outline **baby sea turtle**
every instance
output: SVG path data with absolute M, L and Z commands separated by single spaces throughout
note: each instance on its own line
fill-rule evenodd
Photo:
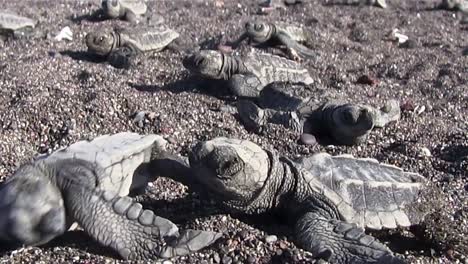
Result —
M 162 26 L 157 26 L 153 27 L 141 27 L 134 29 L 117 29 L 112 31 L 102 30 L 97 30 L 87 34 L 85 40 L 89 52 L 98 55 L 106 57 L 111 65 L 120 68 L 129 68 L 133 63 L 133 59 L 139 54 L 152 51 L 154 52 L 158 52 L 162 50 L 179 37 L 179 33 L 169 28 Z
M 247 128 L 259 133 L 270 123 L 279 124 L 300 134 L 301 142 L 305 144 L 314 144 L 318 141 L 323 144 L 344 145 L 353 145 L 362 143 L 366 141 L 371 131 L 375 128 L 381 128 L 388 124 L 399 120 L 401 112 L 399 102 L 395 100 L 388 100 L 382 108 L 378 109 L 366 104 L 349 103 L 342 100 L 323 100 L 321 95 L 300 97 L 291 95 L 300 89 L 299 85 L 282 84 L 278 83 L 270 86 L 263 90 L 257 100 L 258 105 L 251 100 L 241 100 L 237 102 L 237 111 L 242 122 Z
M 263 149 L 251 141 L 220 137 L 196 144 L 189 155 L 189 166 L 179 159 L 163 153 L 155 162 L 161 161 L 162 172 L 166 168 L 170 168 L 169 175 L 178 174 L 184 183 L 208 195 L 234 212 L 253 214 L 272 212 L 284 216 L 295 231 L 294 236 L 297 244 L 311 252 L 314 258 L 324 259 L 333 264 L 372 263 L 407 263 L 394 255 L 390 249 L 373 237 L 365 233 L 363 229 L 374 230 L 405 228 L 420 224 L 429 212 L 423 211 L 419 205 L 419 199 L 426 188 L 426 179 L 418 174 L 404 171 L 397 167 L 380 163 L 376 160 L 368 158 L 355 158 L 350 155 L 331 156 L 325 152 L 293 159 L 280 155 L 276 152 Z M 166 165 L 172 160 L 171 166 Z
M 386 1 L 387 0 L 332 0 L 328 3 L 334 4 L 345 5 L 361 5 L 376 6 L 384 9 L 388 7 Z
M 259 12 L 261 14 L 267 14 L 274 10 L 279 9 L 285 9 L 289 6 L 290 6 L 303 3 L 303 0 L 262 0 L 259 4 L 260 7 Z
M 302 56 L 315 59 L 319 56 L 317 53 L 299 43 L 305 43 L 309 39 L 308 34 L 304 28 L 300 26 L 280 22 L 270 23 L 259 21 L 253 21 L 245 23 L 245 32 L 232 44 L 235 49 L 243 40 L 247 39 L 255 45 L 262 46 L 282 46 L 286 47 L 287 53 L 292 60 L 299 60 Z
M 180 233 L 177 226 L 169 220 L 155 215 L 152 211 L 143 209 L 141 204 L 135 202 L 127 195 L 139 193 L 146 188 L 148 182 L 153 181 L 157 173 L 151 170 L 152 153 L 164 149 L 166 142 L 160 135 L 142 135 L 126 132 L 100 136 L 91 141 L 81 141 L 59 150 L 50 155 L 42 156 L 32 163 L 23 165 L 0 186 L 0 209 L 2 213 L 0 220 L 0 240 L 6 241 L 11 245 L 41 245 L 62 234 L 76 221 L 87 234 L 104 246 L 112 248 L 124 259 L 133 260 L 154 260 L 160 258 L 169 258 L 188 254 L 210 245 L 220 237 L 220 233 L 197 230 L 186 230 Z
M 30 35 L 34 28 L 35 28 L 36 22 L 35 20 L 25 17 L 20 16 L 10 11 L 4 10 L 0 10 L 0 35 L 5 36 L 3 37 L 13 36 Z
M 102 0 L 102 9 L 104 14 L 108 17 L 114 19 L 118 18 L 126 20 L 130 22 L 138 22 L 141 17 L 146 13 L 148 9 L 145 1 L 141 0 Z
M 219 79 L 228 81 L 228 85 L 234 95 L 244 97 L 257 97 L 262 89 L 268 85 L 275 82 L 286 82 L 310 84 L 314 82 L 308 71 L 296 62 L 282 57 L 265 53 L 252 51 L 245 56 L 230 56 L 214 50 L 203 50 L 186 56 L 183 61 L 183 66 L 193 73 L 209 79 Z

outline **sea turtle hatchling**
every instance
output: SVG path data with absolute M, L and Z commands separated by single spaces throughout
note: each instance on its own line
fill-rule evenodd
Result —
M 41 245 L 62 234 L 76 221 L 90 236 L 101 244 L 114 250 L 124 259 L 135 260 L 152 260 L 160 258 L 169 258 L 187 254 L 205 247 L 211 244 L 221 236 L 217 232 L 185 229 L 180 235 L 176 225 L 169 220 L 155 215 L 152 211 L 143 209 L 141 204 L 135 202 L 127 195 L 141 192 L 146 186 L 148 182 L 154 180 L 151 169 L 152 151 L 164 149 L 165 141 L 160 135 L 142 135 L 126 132 L 116 134 L 100 136 L 91 141 L 81 141 L 59 150 L 49 155 L 41 156 L 34 162 L 23 165 L 0 186 L 0 209 L 2 213 L 0 220 L 0 239 L 19 246 L 26 245 Z
M 268 85 L 275 82 L 285 82 L 311 84 L 313 81 L 307 69 L 303 68 L 299 63 L 282 57 L 252 50 L 245 56 L 230 56 L 214 50 L 202 50 L 186 56 L 183 60 L 184 67 L 193 73 L 209 79 L 227 80 L 229 87 L 234 95 L 242 97 L 257 97 L 262 89 Z
M 101 56 L 107 57 L 110 64 L 119 68 L 129 68 L 133 63 L 133 59 L 139 54 L 146 52 L 158 52 L 162 50 L 179 37 L 179 33 L 169 28 L 162 26 L 156 26 L 154 27 L 141 27 L 134 29 L 117 29 L 112 31 L 104 30 L 98 30 L 88 33 L 85 38 L 85 42 L 88 48 L 88 52 Z
M 233 48 L 237 48 L 243 40 L 247 39 L 256 46 L 285 46 L 289 58 L 296 60 L 300 60 L 301 57 L 306 57 L 315 59 L 319 56 L 318 53 L 311 50 L 301 44 L 307 41 L 309 35 L 303 27 L 281 22 L 270 23 L 259 21 L 250 21 L 245 24 L 245 31 L 237 40 L 233 42 Z
M 361 5 L 374 6 L 379 7 L 384 9 L 388 7 L 386 0 L 331 0 L 328 2 L 332 4 L 349 5 Z
M 138 22 L 141 17 L 146 13 L 148 9 L 145 1 L 141 0 L 103 0 L 101 4 L 104 15 L 110 18 L 114 19 L 118 18 L 120 19 L 124 19 L 130 22 Z
M 374 230 L 404 228 L 421 223 L 428 212 L 424 212 L 418 201 L 426 187 L 426 179 L 415 173 L 406 172 L 395 166 L 377 163 L 377 160 L 366 158 L 355 158 L 350 155 L 332 156 L 326 153 L 320 153 L 295 159 L 282 156 L 275 152 L 263 149 L 251 141 L 220 137 L 196 144 L 189 155 L 189 166 L 181 160 L 166 153 L 154 160 L 166 161 L 160 165 L 171 169 L 164 172 L 173 175 L 177 174 L 184 183 L 196 187 L 193 189 L 202 191 L 235 212 L 254 214 L 273 212 L 285 216 L 295 230 L 295 240 L 298 245 L 311 252 L 313 256 L 337 264 L 368 263 L 405 263 L 374 237 L 365 234 L 364 229 Z
M 443 0 L 439 3 L 438 7 L 442 9 L 460 11 L 464 11 L 462 10 L 468 9 L 468 1 L 464 0 Z
M 36 21 L 32 19 L 25 17 L 20 16 L 10 11 L 4 10 L 0 10 L 0 35 L 7 37 L 10 36 L 14 36 L 29 35 L 36 25 Z
M 303 0 L 263 0 L 258 3 L 259 7 L 260 7 L 259 12 L 261 14 L 267 14 L 274 10 L 279 9 L 285 9 L 289 6 L 290 6 L 303 3 Z
M 366 141 L 371 131 L 375 128 L 381 128 L 388 124 L 399 120 L 401 112 L 399 102 L 395 100 L 388 100 L 382 108 L 378 109 L 366 104 L 351 103 L 335 99 L 322 99 L 323 95 L 315 96 L 308 95 L 294 96 L 294 92 L 301 91 L 300 87 L 278 83 L 263 89 L 256 103 L 250 100 L 238 100 L 237 105 L 237 110 L 240 119 L 246 128 L 260 133 L 270 123 L 279 124 L 300 134 L 302 144 L 314 144 L 318 142 L 323 144 L 344 145 L 353 145 L 362 143 Z M 324 91 L 319 91 L 322 95 Z

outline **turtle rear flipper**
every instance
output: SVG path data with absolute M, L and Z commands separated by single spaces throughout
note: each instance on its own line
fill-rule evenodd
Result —
M 302 246 L 313 254 L 315 258 L 320 258 L 328 261 L 332 263 L 342 264 L 347 263 L 387 263 L 402 264 L 406 262 L 392 255 L 388 248 L 371 236 L 365 234 L 363 229 L 357 227 L 356 225 L 347 223 L 336 219 L 331 219 L 319 212 L 308 212 L 299 219 L 296 225 L 296 238 Z
M 277 38 L 279 42 L 287 47 L 289 54 L 295 56 L 300 55 L 314 60 L 318 59 L 320 55 L 319 54 L 300 44 L 296 41 L 286 34 L 281 34 L 280 32 L 277 36 Z M 291 58 L 294 59 L 296 58 Z
M 109 64 L 116 68 L 127 69 L 128 69 L 134 66 L 136 58 L 139 56 L 141 52 L 136 48 L 131 46 L 123 46 L 121 47 L 116 49 L 111 52 L 108 56 L 108 60 Z

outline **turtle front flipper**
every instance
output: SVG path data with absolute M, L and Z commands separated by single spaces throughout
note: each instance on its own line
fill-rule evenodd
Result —
M 143 210 L 140 203 L 133 202 L 130 197 L 120 197 L 111 192 L 95 190 L 73 184 L 73 188 L 68 188 L 65 192 L 65 201 L 71 215 L 89 235 L 103 245 L 112 248 L 125 260 L 151 260 L 184 255 L 212 244 L 221 235 L 215 232 L 203 231 L 188 231 L 190 235 L 184 235 L 180 238 L 177 226 L 169 220 L 155 215 L 151 210 Z M 171 241 L 177 241 L 173 247 Z
M 302 132 L 302 125 L 300 121 L 299 117 L 295 111 L 280 111 L 272 109 L 262 109 L 253 102 L 249 100 L 239 100 L 237 104 L 237 108 L 239 116 L 244 125 L 248 129 L 250 129 L 257 133 L 261 132 L 264 127 L 269 123 L 279 124 L 287 128 L 293 129 L 296 132 Z
M 123 259 L 132 260 L 152 260 L 165 257 L 168 246 L 172 248 L 175 240 L 175 247 L 180 247 L 181 243 L 176 241 L 180 239 L 178 227 L 169 220 L 155 215 L 151 210 L 144 210 L 141 204 L 133 201 L 129 196 L 118 196 L 115 192 L 103 190 L 97 186 L 96 180 L 105 176 L 105 170 L 86 161 L 75 159 L 72 163 L 68 160 L 57 161 L 55 165 L 58 173 L 54 178 L 62 194 L 67 214 L 79 224 L 90 236 L 101 244 L 115 250 Z M 215 233 L 209 232 L 196 241 L 194 234 L 195 242 L 187 242 L 181 246 L 188 245 L 191 249 L 209 245 L 204 243 L 206 237 L 216 238 Z M 177 254 L 189 253 L 189 251 L 176 251 Z M 197 242 L 196 246 L 190 244 Z
M 125 17 L 124 17 L 126 21 L 130 22 L 131 23 L 135 24 L 139 23 L 140 16 L 136 15 L 135 13 L 130 10 L 126 10 Z
M 166 150 L 161 150 L 158 148 L 154 148 L 151 155 L 151 160 L 148 167 L 151 175 L 155 177 L 162 177 L 169 178 L 173 180 L 181 183 L 192 189 L 196 188 L 198 187 L 198 183 L 194 181 L 193 177 L 191 177 L 192 171 L 187 161 L 180 157 Z M 198 190 L 204 190 L 200 186 Z
M 231 45 L 232 49 L 237 49 L 244 40 L 248 38 L 248 35 L 245 33 L 244 32 L 241 36 L 234 41 L 230 42 L 229 45 L 230 47 Z
M 363 229 L 353 224 L 347 223 L 336 219 L 332 219 L 319 212 L 309 212 L 300 217 L 296 225 L 296 239 L 304 248 L 312 253 L 315 258 L 323 259 L 332 263 L 338 264 L 359 263 L 376 263 L 401 264 L 406 262 L 394 256 L 388 248 L 371 236 L 365 234 Z
M 230 81 L 230 88 L 234 95 L 241 97 L 255 98 L 259 96 L 260 92 L 264 87 L 260 80 L 254 75 L 249 75 L 235 74 L 231 77 Z
M 126 45 L 128 46 L 124 46 L 117 48 L 111 52 L 108 56 L 107 60 L 108 60 L 109 64 L 116 68 L 124 69 L 128 69 L 134 66 L 136 58 L 138 57 L 141 52 L 136 48 L 132 46 Z
M 296 41 L 292 39 L 289 35 L 281 33 L 280 33 L 276 35 L 279 42 L 287 47 L 288 55 L 294 60 L 300 60 L 300 56 L 315 60 L 319 58 L 320 55 L 316 52 L 315 52 L 308 48 L 300 44 Z

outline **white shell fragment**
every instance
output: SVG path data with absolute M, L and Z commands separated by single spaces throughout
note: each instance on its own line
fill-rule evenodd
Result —
M 73 39 L 73 33 L 69 27 L 67 26 L 66 25 L 54 39 L 57 41 L 61 41 L 65 39 L 66 40 L 72 41 Z
M 389 40 L 392 41 L 398 42 L 400 44 L 405 43 L 409 38 L 409 37 L 401 33 L 400 33 L 399 29 L 396 28 L 392 30 L 388 35 Z

